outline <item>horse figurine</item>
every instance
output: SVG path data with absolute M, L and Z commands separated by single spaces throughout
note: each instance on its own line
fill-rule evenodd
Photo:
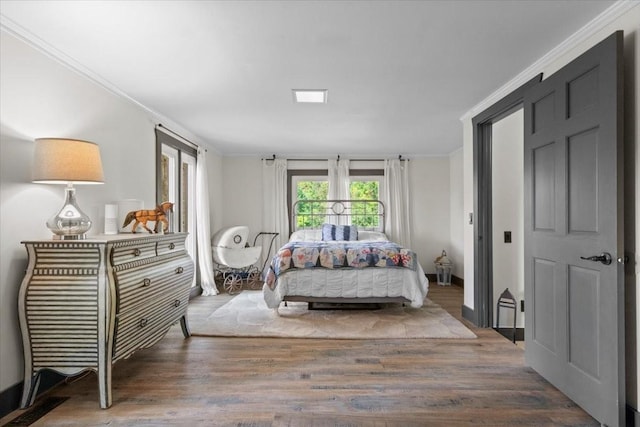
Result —
M 173 202 L 163 202 L 153 210 L 144 210 L 132 211 L 128 213 L 124 221 L 123 228 L 132 222 L 134 222 L 132 229 L 132 233 L 136 233 L 136 230 L 139 224 L 150 233 L 158 233 L 161 225 L 164 225 L 163 232 L 168 231 L 169 223 L 167 216 L 168 212 L 173 212 Z M 148 221 L 155 221 L 155 225 L 153 230 L 149 229 L 146 225 Z

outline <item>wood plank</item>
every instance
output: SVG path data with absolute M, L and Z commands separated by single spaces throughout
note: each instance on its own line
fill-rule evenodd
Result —
M 429 297 L 471 328 L 479 337 L 475 340 L 433 339 L 380 340 L 333 340 L 254 338 L 216 338 L 192 337 L 184 341 L 179 325 L 174 326 L 165 339 L 152 348 L 139 351 L 129 359 L 116 363 L 113 374 L 113 407 L 101 411 L 97 402 L 96 376 L 92 374 L 53 390 L 50 395 L 71 397 L 33 425 L 66 426 L 202 425 L 281 426 L 410 426 L 486 424 L 491 425 L 599 425 L 594 420 L 531 369 L 524 365 L 523 350 L 492 330 L 474 328 L 461 318 L 462 289 L 456 286 L 443 287 L 431 285 Z M 189 305 L 190 323 L 194 323 L 231 298 L 227 295 L 212 297 L 199 297 Z M 0 421 L 5 423 L 21 412 L 17 411 Z

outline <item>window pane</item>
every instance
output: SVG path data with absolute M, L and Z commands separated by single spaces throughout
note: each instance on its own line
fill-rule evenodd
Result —
M 195 260 L 197 255 L 196 242 L 196 236 L 195 236 L 197 225 L 195 215 L 196 211 L 195 204 L 196 199 L 195 190 L 196 158 L 186 153 L 182 152 L 181 157 L 182 164 L 181 171 L 180 213 L 180 219 L 181 231 L 189 233 L 186 239 L 185 244 L 188 252 Z
M 368 181 L 353 180 L 350 184 L 350 193 L 351 199 L 358 200 L 379 200 L 379 181 L 368 180 Z
M 326 200 L 328 192 L 328 181 L 322 181 L 312 180 L 302 181 L 302 180 L 297 182 L 297 200 Z
M 161 195 L 162 193 L 161 201 L 169 201 L 170 183 L 170 165 L 171 159 L 167 155 L 163 153 L 161 157 Z
M 328 181 L 310 180 L 299 180 L 296 184 L 296 188 L 298 204 L 297 228 L 316 228 L 321 226 L 326 221 L 324 216 L 326 208 L 325 204 L 316 202 L 312 203 L 301 203 L 300 200 L 326 200 L 328 192 Z
M 179 231 L 179 223 L 176 222 L 179 216 L 176 212 L 179 208 L 180 202 L 178 195 L 179 191 L 178 184 L 179 162 L 178 160 L 179 154 L 177 150 L 163 144 L 161 154 L 161 195 L 161 200 L 157 201 L 159 203 L 169 201 L 174 203 L 174 211 L 168 217 L 170 224 L 169 231 Z
M 181 210 L 180 215 L 181 225 L 180 230 L 186 232 L 190 232 L 189 221 L 189 185 L 190 181 L 189 176 L 189 164 L 183 162 L 182 166 L 181 189 L 180 195 L 181 199 L 180 208 Z
M 379 228 L 379 220 L 378 211 L 379 205 L 375 202 L 359 204 L 352 206 L 352 224 L 367 228 Z M 352 200 L 379 200 L 379 181 L 375 180 L 364 180 L 354 181 L 352 180 L 350 184 L 350 195 Z
M 185 243 L 187 251 L 193 259 L 197 259 L 195 232 L 196 223 L 195 216 L 195 174 L 196 158 L 189 153 L 178 147 L 172 147 L 163 143 L 159 145 L 161 150 L 160 161 L 160 180 L 157 197 L 162 199 L 157 202 L 169 201 L 174 203 L 174 211 L 167 216 L 170 222 L 170 232 L 187 232 Z M 191 286 L 196 284 L 196 276 Z

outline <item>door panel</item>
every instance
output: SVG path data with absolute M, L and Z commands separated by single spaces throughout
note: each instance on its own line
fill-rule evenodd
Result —
M 597 105 L 598 89 L 598 67 L 594 67 L 576 78 L 567 82 L 567 94 L 568 118 L 572 118 L 589 109 Z
M 596 380 L 599 380 L 599 351 L 598 346 L 599 336 L 597 315 L 593 317 L 593 313 L 598 313 L 600 288 L 599 273 L 598 271 L 570 265 L 568 279 L 569 307 L 569 362 Z
M 532 129 L 533 133 L 538 133 L 548 127 L 554 122 L 556 101 L 555 96 L 555 92 L 552 92 L 545 94 L 539 99 L 531 103 L 532 113 Z
M 529 308 L 526 312 L 525 355 L 528 364 L 602 423 L 611 426 L 624 425 L 624 294 L 622 266 L 614 261 L 623 254 L 622 164 L 620 155 L 622 148 L 622 32 L 617 32 L 528 91 L 524 96 L 525 134 L 525 296 Z M 608 264 L 582 259 L 603 253 L 611 253 L 614 262 Z
M 598 190 L 597 186 L 598 180 L 598 128 L 594 128 L 568 138 L 568 157 L 569 165 L 568 169 L 569 177 L 568 199 L 569 221 L 569 233 L 598 232 Z
M 533 157 L 534 213 L 534 228 L 538 231 L 555 231 L 555 214 L 556 210 L 555 201 L 556 178 L 555 174 L 556 168 L 556 146 L 553 142 L 541 147 L 533 149 Z
M 556 282 L 555 275 L 556 263 L 542 259 L 535 259 L 534 277 L 533 286 L 533 293 L 536 303 L 533 307 L 534 321 L 529 324 L 528 319 L 526 325 L 532 325 L 533 339 L 540 345 L 550 352 L 555 353 L 556 349 L 556 331 L 558 330 L 556 321 L 555 298 L 556 289 L 554 285 Z

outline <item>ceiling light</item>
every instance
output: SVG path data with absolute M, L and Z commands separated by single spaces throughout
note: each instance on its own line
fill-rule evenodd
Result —
M 294 102 L 299 103 L 327 103 L 327 98 L 328 90 L 314 89 L 293 89 Z

